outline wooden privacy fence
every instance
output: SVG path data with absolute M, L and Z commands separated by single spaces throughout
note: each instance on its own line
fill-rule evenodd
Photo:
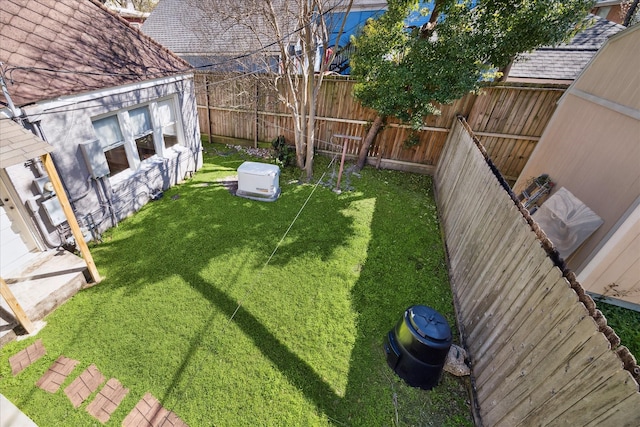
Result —
M 496 175 L 486 153 L 463 119 L 458 119 L 453 126 L 435 174 L 438 208 L 441 215 L 449 261 L 451 281 L 460 331 L 471 360 L 477 415 L 483 425 L 494 426 L 568 425 L 575 426 L 637 426 L 640 419 L 640 394 L 638 386 L 640 371 L 632 354 L 624 347 L 590 297 L 586 295 L 572 273 L 565 270 L 552 245 L 518 202 L 502 178 Z
M 380 132 L 370 149 L 368 162 L 381 167 L 428 173 L 433 173 L 444 146 L 452 122 L 457 113 L 463 115 L 481 141 L 504 176 L 513 181 L 518 177 L 553 113 L 565 86 L 542 87 L 538 85 L 502 85 L 485 88 L 479 95 L 470 94 L 450 105 L 441 106 L 442 115 L 428 117 L 422 129 L 417 135 L 416 144 L 411 146 L 405 144 L 411 133 L 410 127 L 391 120 Z M 269 76 L 259 78 L 206 73 L 197 73 L 196 86 L 201 133 L 218 142 L 226 142 L 231 140 L 270 141 L 283 134 L 288 142 L 293 142 L 293 124 L 288 108 L 276 98 Z M 354 81 L 348 78 L 327 76 L 324 81 L 318 98 L 316 139 L 319 152 L 334 152 L 342 150 L 335 146 L 331 136 L 338 134 L 364 137 L 369 126 L 375 117 L 375 112 L 364 108 L 352 96 Z M 356 157 L 362 142 L 350 141 L 347 148 L 347 156 Z

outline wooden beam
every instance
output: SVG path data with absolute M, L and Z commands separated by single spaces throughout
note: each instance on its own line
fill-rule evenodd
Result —
M 15 315 L 16 318 L 21 325 L 27 333 L 31 334 L 35 329 L 33 324 L 28 317 L 18 302 L 7 284 L 4 279 L 0 277 L 0 294 L 7 302 L 9 306 Z
M 489 137 L 503 138 L 508 139 L 522 140 L 535 142 L 540 140 L 541 136 L 528 136 L 511 134 L 507 134 L 491 132 L 473 131 L 476 136 Z
M 579 97 L 585 100 L 596 104 L 603 107 L 637 120 L 640 120 L 640 110 L 631 106 L 624 105 L 602 97 L 583 91 L 572 86 L 568 91 L 569 94 Z
M 93 282 L 97 284 L 102 280 L 95 265 L 93 259 L 80 228 L 67 196 L 52 159 L 51 155 L 47 153 L 41 156 L 45 169 L 53 186 L 62 208 L 68 222 L 77 245 L 86 264 Z

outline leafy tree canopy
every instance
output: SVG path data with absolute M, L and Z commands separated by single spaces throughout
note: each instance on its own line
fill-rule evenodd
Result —
M 388 11 L 376 20 L 370 20 L 353 40 L 355 51 L 351 58 L 352 75 L 359 81 L 354 90 L 357 98 L 366 106 L 375 110 L 382 116 L 394 116 L 420 127 L 425 115 L 439 113 L 437 105 L 449 103 L 480 87 L 482 82 L 499 76 L 498 70 L 511 62 L 518 53 L 529 51 L 543 45 L 554 45 L 566 40 L 586 25 L 585 18 L 594 0 L 438 0 L 428 23 L 419 28 L 408 29 L 404 23 L 408 15 L 419 8 L 419 0 L 388 0 Z

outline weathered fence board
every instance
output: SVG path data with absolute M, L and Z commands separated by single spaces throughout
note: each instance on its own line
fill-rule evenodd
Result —
M 573 275 L 555 264 L 550 244 L 530 217 L 491 169 L 485 152 L 461 119 L 455 121 L 435 173 L 437 200 L 446 242 L 452 287 L 460 331 L 472 363 L 473 383 L 482 424 L 490 426 L 569 425 L 598 425 L 635 426 L 640 418 L 640 391 L 632 373 L 637 366 L 625 366 L 618 354 L 619 341 L 599 316 L 592 300 L 586 295 Z M 479 119 L 484 127 L 502 128 L 510 131 L 526 122 L 514 119 L 501 120 L 502 113 L 513 101 L 515 95 L 506 93 L 485 101 L 488 112 Z M 528 96 L 516 102 L 535 110 Z
M 637 410 L 637 401 L 632 393 L 629 393 L 629 396 L 619 401 L 616 405 L 612 405 L 605 411 L 598 415 L 593 419 L 584 424 L 585 427 L 618 426 L 623 426 L 628 418 L 628 414 L 633 413 Z M 622 371 L 620 375 L 625 375 Z
M 628 397 L 631 390 L 622 386 L 629 373 L 621 369 L 619 361 L 612 352 L 602 348 L 600 340 L 594 335 L 584 345 L 581 350 L 594 354 L 594 360 L 583 359 L 577 361 L 567 360 L 565 366 L 560 366 L 552 372 L 527 396 L 527 400 L 521 404 L 531 406 L 532 411 L 520 420 L 523 425 L 538 425 L 543 419 L 552 419 L 559 417 L 570 419 L 574 425 L 583 425 L 590 421 L 600 412 L 608 412 L 597 403 L 609 400 L 604 407 L 615 405 L 620 401 Z M 548 387 L 549 379 L 553 379 L 554 386 L 565 395 L 565 399 L 552 399 L 557 390 Z M 588 391 L 594 384 L 598 384 L 596 388 L 598 394 L 593 394 Z M 504 422 L 512 422 L 508 415 Z M 600 402 L 592 402 L 595 397 Z
M 515 425 L 524 418 L 522 414 L 527 414 L 533 404 L 537 406 L 548 402 L 537 402 L 533 400 L 536 390 L 541 387 L 547 388 L 552 380 L 554 390 L 556 384 L 560 382 L 558 378 L 551 377 L 551 373 L 564 367 L 555 361 L 549 363 L 548 356 L 555 354 L 563 354 L 562 360 L 566 362 L 565 355 L 570 355 L 573 349 L 586 338 L 598 333 L 593 324 L 591 319 L 583 317 L 569 309 L 571 316 L 566 316 L 557 324 L 555 328 L 567 328 L 559 330 L 554 334 L 546 334 L 537 346 L 528 353 L 518 368 L 507 376 L 498 384 L 488 384 L 493 392 L 488 395 L 489 401 L 484 419 L 489 425 Z M 564 394 L 563 400 L 572 400 L 573 396 Z M 548 415 L 546 408 L 543 409 L 544 415 Z M 509 412 L 510 416 L 506 417 Z
M 407 146 L 406 142 L 411 134 L 409 126 L 390 119 L 370 147 L 368 162 L 377 166 L 412 164 L 421 166 L 413 170 L 431 170 L 438 163 L 452 122 L 457 114 L 463 115 L 481 140 L 502 174 L 510 180 L 515 180 L 519 175 L 555 109 L 556 103 L 565 88 L 558 87 L 513 86 L 502 85 L 484 88 L 481 95 L 470 94 L 450 105 L 441 106 L 441 114 L 427 117 L 422 130 L 417 133 L 417 145 Z M 270 141 L 283 134 L 288 141 L 294 141 L 293 122 L 286 104 L 279 100 L 270 82 L 274 76 L 234 76 L 199 72 L 196 76 L 197 100 L 202 134 L 212 135 L 222 141 L 226 138 L 254 141 Z M 332 153 L 336 148 L 331 143 L 331 136 L 340 134 L 364 137 L 369 125 L 375 119 L 375 112 L 365 108 L 352 97 L 354 81 L 343 77 L 325 77 L 318 99 L 316 136 L 319 152 Z M 353 158 L 359 151 L 360 144 L 349 144 L 348 155 Z

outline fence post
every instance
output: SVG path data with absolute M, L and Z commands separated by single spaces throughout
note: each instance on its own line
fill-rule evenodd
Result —
M 335 135 L 335 136 L 344 140 L 342 153 L 339 171 L 337 179 L 336 188 L 335 186 L 334 192 L 339 193 L 341 192 L 340 188 L 341 178 L 343 171 L 347 148 L 347 144 L 349 140 L 360 140 L 363 138 L 354 136 L 342 135 Z
M 256 78 L 255 85 L 255 94 L 254 121 L 254 148 L 258 148 L 258 131 L 259 127 L 258 116 L 258 108 L 259 92 L 259 88 L 258 81 Z
M 210 99 L 209 86 L 209 74 L 204 74 L 205 79 L 204 83 L 205 91 L 206 97 L 205 95 L 206 104 L 207 126 L 208 143 L 211 143 L 212 136 L 211 121 Z

